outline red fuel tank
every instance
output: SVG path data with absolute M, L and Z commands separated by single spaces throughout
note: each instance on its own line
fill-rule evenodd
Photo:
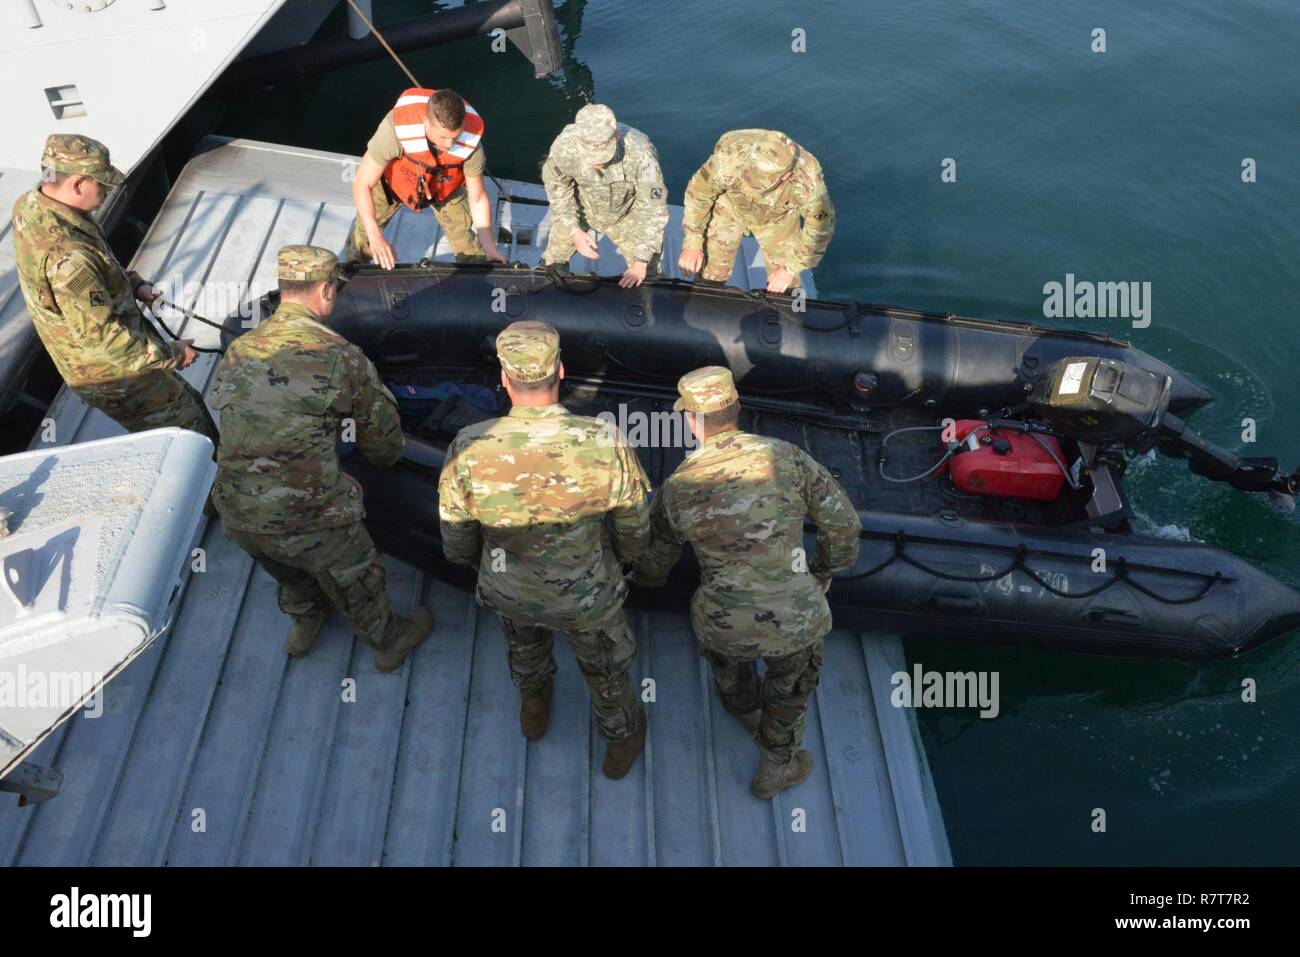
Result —
M 1036 437 L 1014 430 L 977 428 L 986 424 L 981 420 L 957 420 L 955 437 L 968 447 L 954 455 L 949 464 L 954 485 L 960 490 L 969 493 L 1041 500 L 1054 500 L 1059 494 L 1064 483 L 1064 476 L 1060 467 L 1049 452 L 1049 447 L 1063 463 L 1065 459 L 1056 438 L 1040 434 Z

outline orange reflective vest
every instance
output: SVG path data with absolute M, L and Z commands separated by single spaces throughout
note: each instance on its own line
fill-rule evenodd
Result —
M 425 133 L 427 103 L 436 89 L 410 88 L 402 93 L 393 109 L 393 122 L 396 136 L 403 149 L 403 155 L 391 161 L 382 175 L 395 196 L 408 207 L 418 211 L 433 203 L 442 203 L 466 182 L 462 165 L 478 147 L 485 125 L 480 115 L 466 102 L 464 126 L 449 150 L 435 153 L 431 149 Z

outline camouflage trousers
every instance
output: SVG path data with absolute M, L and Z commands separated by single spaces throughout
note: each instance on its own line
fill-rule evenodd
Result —
M 179 427 L 198 432 L 210 438 L 215 446 L 218 440 L 218 430 L 200 394 L 175 371 L 147 375 L 132 382 L 129 387 L 81 386 L 72 390 L 88 405 L 101 411 L 132 433 L 167 427 Z
M 629 674 L 630 665 L 636 654 L 636 644 L 620 607 L 616 615 L 599 629 L 567 631 L 568 638 L 591 693 L 592 707 L 601 736 L 608 741 L 620 739 L 633 733 L 641 711 Z M 522 690 L 536 688 L 554 675 L 557 669 L 553 654 L 553 638 L 550 629 L 529 625 L 501 616 L 512 682 Z
M 724 192 L 716 201 L 704 237 L 704 265 L 701 275 L 706 280 L 725 282 L 733 275 L 735 259 L 745 234 L 753 235 L 757 241 L 769 271 L 776 265 L 784 265 L 792 250 L 790 244 L 798 240 L 800 233 L 800 216 L 793 210 L 775 222 L 762 224 L 748 222 L 735 208 Z M 801 278 L 796 273 L 792 287 L 798 287 Z
M 715 652 L 701 645 L 700 652 L 710 664 L 716 686 L 725 709 L 731 714 L 740 715 L 762 708 L 757 738 L 760 747 L 787 761 L 800 749 L 804 737 L 806 712 L 809 698 L 817 685 L 824 656 L 825 638 L 800 651 L 785 657 L 765 657 L 766 671 L 762 681 L 758 677 L 754 660 L 737 658 Z
M 463 187 L 455 191 L 443 204 L 434 204 L 431 208 L 458 261 L 475 261 L 484 258 L 484 252 L 473 227 L 466 191 Z M 381 229 L 387 225 L 403 206 L 382 178 L 371 191 L 377 222 Z M 359 220 L 355 218 L 343 257 L 346 263 L 369 263 L 372 257 L 369 239 Z
M 633 219 L 630 215 L 607 227 L 597 229 L 612 241 L 626 265 L 630 267 L 635 260 L 633 253 L 635 244 L 639 238 L 634 227 Z M 542 260 L 543 265 L 568 265 L 576 251 L 571 234 L 563 234 L 553 229 L 549 233 L 547 243 Z M 658 278 L 660 268 L 660 253 L 656 252 L 649 261 L 647 267 L 647 280 Z M 579 227 L 586 230 L 591 228 L 584 218 Z
M 399 620 L 386 590 L 386 575 L 372 540 L 361 521 L 348 525 L 296 534 L 277 533 L 267 534 L 227 529 L 227 535 L 261 565 L 279 584 L 279 607 L 286 614 L 298 618 L 333 606 L 339 609 L 362 640 L 375 649 L 388 648 L 396 639 L 400 629 Z

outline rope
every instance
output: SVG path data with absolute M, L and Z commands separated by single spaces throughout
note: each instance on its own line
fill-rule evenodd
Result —
M 180 312 L 188 318 L 192 319 L 204 324 L 222 331 L 223 333 L 228 331 L 223 324 L 210 320 L 198 315 L 185 307 L 179 305 L 164 299 L 159 298 L 158 302 L 165 306 Z
M 224 326 L 200 316 L 185 308 L 159 297 L 156 301 L 163 305 L 175 309 L 190 318 L 221 330 L 226 331 Z M 150 309 L 148 313 L 171 338 L 178 341 L 182 339 L 166 323 L 163 318 L 155 313 Z M 224 355 L 225 350 L 219 347 L 215 348 L 207 348 L 195 346 L 191 343 L 190 347 L 199 353 Z
M 602 354 L 605 359 L 627 372 L 646 378 L 675 383 L 679 377 L 639 368 L 620 359 L 607 349 Z M 808 392 L 812 387 L 805 385 L 800 385 L 789 389 L 773 390 L 765 390 L 756 394 L 757 398 L 762 399 L 778 395 L 787 395 L 799 392 Z M 827 423 L 811 418 L 804 418 L 804 421 L 819 425 L 824 425 Z M 802 418 L 795 414 L 793 418 Z
M 1227 580 L 1220 571 L 1210 575 L 1198 572 L 1182 572 L 1204 578 L 1206 584 L 1194 595 L 1182 598 L 1173 598 L 1162 595 L 1133 578 L 1126 559 L 1122 557 L 1116 559 L 1114 574 L 1096 587 L 1082 592 L 1067 592 L 1054 586 L 1026 564 L 1028 549 L 1023 545 L 1018 546 L 1013 560 L 1003 571 L 977 576 L 956 575 L 931 568 L 905 552 L 906 536 L 901 530 L 894 536 L 894 552 L 890 557 L 869 569 L 850 575 L 834 576 L 833 581 L 857 581 L 873 576 L 899 560 L 939 579 L 967 583 L 984 583 L 998 580 L 1019 570 L 1056 597 L 1071 599 L 1090 598 L 1123 581 L 1138 591 L 1163 604 L 1178 605 L 1195 603 L 1206 597 L 1214 587 Z
M 624 362 L 616 357 L 608 349 L 607 348 L 604 353 L 604 358 L 631 373 L 649 378 L 659 379 L 663 381 L 676 381 L 676 377 L 639 369 Z
M 421 87 L 415 76 L 376 28 L 365 15 L 354 0 L 347 0 L 349 5 L 379 42 L 403 71 L 410 80 L 413 87 Z
M 579 296 L 589 295 L 601 289 L 606 279 L 615 277 L 600 277 L 593 274 L 585 277 L 554 267 L 545 267 L 544 271 L 548 278 L 552 280 L 556 287 L 569 294 Z
M 840 323 L 830 326 L 817 326 L 811 325 L 798 318 L 791 310 L 786 310 L 781 303 L 773 302 L 764 290 L 745 290 L 744 295 L 748 298 L 760 302 L 769 307 L 781 318 L 801 328 L 811 332 L 828 333 L 840 331 L 851 324 L 856 314 L 846 316 Z

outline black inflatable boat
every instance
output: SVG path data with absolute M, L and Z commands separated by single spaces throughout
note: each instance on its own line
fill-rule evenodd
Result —
M 408 436 L 407 457 L 393 469 L 375 469 L 353 455 L 346 466 L 365 486 L 369 525 L 381 549 L 466 585 L 469 572 L 442 560 L 435 487 L 447 441 L 468 421 L 505 412 L 494 349 L 495 333 L 522 317 L 550 322 L 561 334 L 566 407 L 619 422 L 657 485 L 689 451 L 671 406 L 678 376 L 701 365 L 722 364 L 734 370 L 749 429 L 795 442 L 832 470 L 860 509 L 864 530 L 858 566 L 838 578 L 829 592 L 838 625 L 1086 652 L 1171 659 L 1215 659 L 1239 654 L 1300 627 L 1300 593 L 1221 549 L 1137 535 L 1121 482 L 1128 456 L 1152 448 L 1189 460 L 1192 471 L 1243 489 L 1287 497 L 1299 481 L 1269 460 L 1241 458 L 1192 434 L 1181 419 L 1214 398 L 1196 382 L 1131 345 L 1107 336 L 864 305 L 798 299 L 669 280 L 625 291 L 613 281 L 510 266 L 459 266 L 423 263 L 387 271 L 363 266 L 344 287 L 330 324 L 364 349 L 400 397 Z M 634 594 L 632 602 L 684 608 L 698 576 L 688 553 L 664 590 Z

